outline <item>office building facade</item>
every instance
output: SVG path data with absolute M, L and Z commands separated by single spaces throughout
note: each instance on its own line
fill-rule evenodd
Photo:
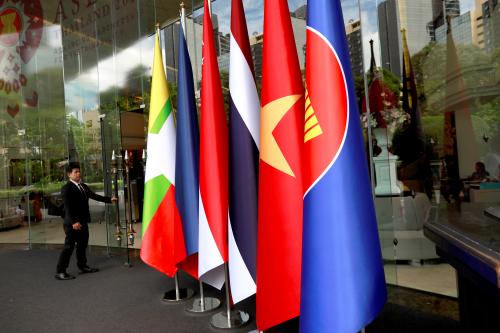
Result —
M 349 48 L 349 52 L 351 60 L 351 65 L 354 76 L 362 76 L 364 72 L 363 65 L 362 39 L 361 28 L 361 20 L 357 20 L 348 23 L 346 27 L 346 34 Z
M 449 17 L 451 19 L 456 17 L 460 15 L 460 0 L 432 0 L 432 21 L 428 23 L 428 28 L 429 39 L 432 41 L 436 41 L 436 29 L 444 25 L 446 21 L 446 17 Z

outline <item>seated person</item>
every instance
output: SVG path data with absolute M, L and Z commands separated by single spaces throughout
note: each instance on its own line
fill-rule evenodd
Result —
M 468 180 L 473 181 L 477 181 L 484 182 L 489 181 L 489 176 L 490 176 L 489 172 L 485 170 L 485 164 L 479 161 L 475 163 L 475 170 L 472 174 L 472 175 L 468 177 Z
M 490 174 L 485 168 L 485 164 L 479 161 L 475 163 L 475 170 L 470 176 L 463 180 L 476 183 L 483 182 L 488 182 Z M 470 188 L 471 184 L 466 182 L 461 182 L 461 189 L 459 195 L 460 199 L 466 201 L 470 201 Z

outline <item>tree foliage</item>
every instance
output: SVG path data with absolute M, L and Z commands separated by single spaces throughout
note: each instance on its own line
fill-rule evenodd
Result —
M 456 57 L 458 61 L 458 66 L 452 67 L 451 56 L 445 43 L 431 43 L 411 58 L 415 74 L 424 130 L 427 138 L 432 138 L 438 145 L 443 142 L 444 111 L 446 94 L 460 94 L 469 98 L 467 102 L 470 112 L 477 142 L 482 143 L 478 146 L 481 154 L 485 153 L 490 147 L 500 147 L 500 48 L 489 54 L 484 50 L 475 45 L 468 45 L 456 44 Z M 461 80 L 463 91 L 450 91 L 449 80 Z M 461 86 L 455 84 L 455 88 Z

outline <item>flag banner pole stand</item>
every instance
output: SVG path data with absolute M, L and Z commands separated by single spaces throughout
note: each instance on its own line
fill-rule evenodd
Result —
M 185 301 L 189 299 L 194 295 L 194 291 L 192 289 L 186 288 L 179 288 L 178 273 L 177 271 L 174 277 L 175 285 L 175 289 L 165 292 L 163 297 L 162 300 L 163 302 L 171 304 Z
M 125 207 L 125 230 L 127 237 L 125 240 L 126 248 L 127 260 L 124 264 L 125 267 L 133 267 L 130 260 L 129 241 L 131 242 L 130 244 L 132 247 L 134 239 L 132 234 L 132 238 L 129 238 L 128 229 L 129 231 L 129 223 L 132 223 L 132 213 L 131 204 L 132 206 L 131 195 L 130 183 L 129 172 L 129 159 L 128 152 L 129 151 L 125 150 L 123 158 L 123 163 L 125 167 L 124 172 L 125 170 L 125 183 L 127 188 L 126 192 L 127 196 L 125 203 L 124 201 Z M 129 214 L 126 214 L 128 210 Z
M 248 313 L 239 310 L 231 309 L 230 293 L 229 282 L 229 276 L 228 265 L 229 264 L 225 263 L 225 279 L 226 301 L 226 311 L 219 312 L 212 316 L 211 320 L 211 324 L 213 328 L 220 329 L 226 329 L 241 328 L 249 322 L 250 316 Z
M 119 172 L 117 157 L 119 157 L 115 154 L 115 150 L 113 150 L 111 160 L 111 171 L 113 178 L 112 177 L 114 195 L 117 199 L 114 204 L 115 206 L 115 232 L 114 236 L 118 245 L 121 249 L 122 240 L 123 236 L 120 215 L 119 199 L 118 176 L 118 170 Z
M 133 248 L 135 240 L 135 232 L 133 226 L 134 220 L 132 210 L 133 205 L 133 201 L 132 197 L 133 193 L 131 188 L 130 173 L 130 169 L 132 166 L 132 161 L 129 160 L 128 152 L 126 149 L 124 158 L 126 178 L 127 190 L 127 198 L 129 215 L 129 225 L 125 228 L 125 232 L 127 236 L 127 264 L 126 266 L 130 267 L 131 265 L 130 263 L 129 248 Z
M 200 297 L 196 297 L 193 301 L 191 305 L 187 306 L 185 310 L 191 313 L 205 313 L 216 309 L 222 304 L 218 298 L 210 297 L 204 297 L 203 284 L 200 278 L 199 283 Z

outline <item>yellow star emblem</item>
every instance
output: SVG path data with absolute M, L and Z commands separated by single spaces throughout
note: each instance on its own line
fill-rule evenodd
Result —
M 15 12 L 11 13 L 5 14 L 0 17 L 0 20 L 2 23 L 3 28 L 1 29 L 0 34 L 6 34 L 17 33 L 17 30 L 14 24 L 16 17 L 17 17 Z
M 290 95 L 275 100 L 265 105 L 262 109 L 261 115 L 262 119 L 261 124 L 261 159 L 271 166 L 295 178 L 295 176 L 288 162 L 284 156 L 273 134 L 274 130 L 281 120 L 296 102 L 300 99 L 301 95 Z

